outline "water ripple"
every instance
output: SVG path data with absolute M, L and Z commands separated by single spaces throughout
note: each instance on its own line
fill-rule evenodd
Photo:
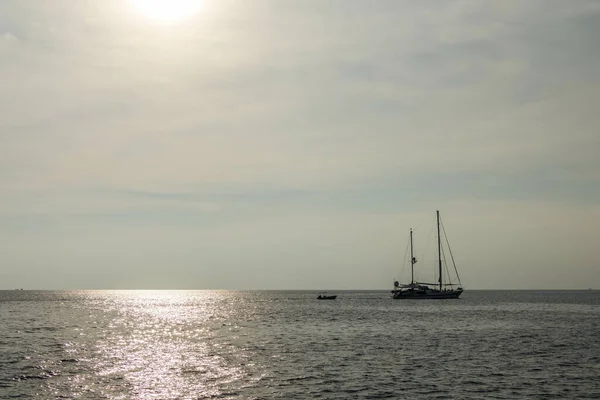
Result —
M 585 398 L 600 397 L 597 377 L 600 372 L 600 346 L 597 340 L 600 324 L 600 295 L 596 292 L 467 292 L 461 301 L 412 302 L 392 301 L 384 292 L 344 292 L 333 302 L 316 302 L 313 293 L 301 292 L 151 291 L 111 292 L 17 292 L 0 292 L 0 392 L 8 398 L 157 399 L 239 398 L 250 399 L 278 398 L 361 399 L 404 398 L 444 399 Z

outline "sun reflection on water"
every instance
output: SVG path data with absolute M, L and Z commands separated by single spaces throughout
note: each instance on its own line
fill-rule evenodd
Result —
M 114 292 L 109 302 L 110 312 L 113 316 L 109 329 L 104 330 L 102 337 L 97 343 L 98 361 L 96 368 L 99 376 L 120 386 L 124 381 L 129 385 L 131 395 L 148 399 L 177 398 L 186 393 L 195 393 L 198 397 L 219 395 L 221 386 L 225 384 L 230 388 L 235 381 L 242 381 L 245 375 L 243 367 L 247 362 L 248 355 L 231 342 L 239 332 L 239 327 L 234 328 L 226 321 L 228 312 L 224 306 L 227 301 L 227 293 L 209 292 Z

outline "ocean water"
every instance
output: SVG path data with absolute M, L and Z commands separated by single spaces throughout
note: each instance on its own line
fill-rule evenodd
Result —
M 315 292 L 271 291 L 0 291 L 0 399 L 316 399 L 522 399 L 584 399 L 600 398 L 600 291 L 466 291 L 460 300 L 392 300 L 388 292 L 341 291 L 336 301 L 317 301 Z

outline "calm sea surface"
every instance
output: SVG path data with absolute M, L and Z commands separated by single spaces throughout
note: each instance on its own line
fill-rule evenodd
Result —
M 391 398 L 437 399 L 600 398 L 600 291 L 466 291 L 460 300 L 392 300 L 387 292 L 339 292 L 336 301 L 317 301 L 315 292 L 147 291 L 0 291 L 0 398 L 81 399 L 274 399 L 368 399 Z

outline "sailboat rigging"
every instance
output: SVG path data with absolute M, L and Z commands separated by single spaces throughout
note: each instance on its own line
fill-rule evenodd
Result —
M 402 284 L 397 281 L 394 282 L 394 288 L 391 295 L 395 299 L 457 299 L 463 291 L 455 264 L 454 267 L 458 281 L 458 285 L 452 283 L 448 276 L 448 282 L 444 282 L 442 264 L 442 250 L 440 213 L 436 210 L 437 220 L 437 234 L 438 256 L 438 283 L 426 283 L 414 281 L 414 267 L 418 260 L 414 257 L 413 234 L 413 229 L 410 230 L 410 246 L 411 282 L 407 284 Z M 446 237 L 446 241 L 451 258 L 454 265 L 454 259 Z

